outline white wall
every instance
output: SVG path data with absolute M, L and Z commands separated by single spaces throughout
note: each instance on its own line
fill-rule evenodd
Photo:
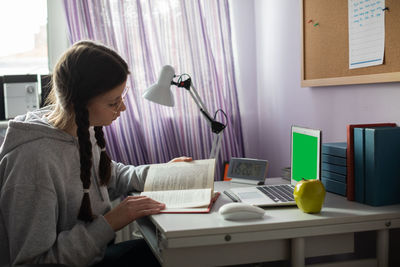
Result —
M 253 39 L 255 43 L 257 64 L 243 60 L 238 60 L 239 69 L 256 73 L 257 77 L 257 88 L 248 88 L 241 83 L 239 85 L 240 94 L 248 96 L 253 100 L 257 98 L 258 126 L 258 139 L 249 138 L 249 130 L 245 128 L 246 151 L 251 149 L 251 156 L 270 160 L 269 176 L 281 176 L 281 167 L 290 166 L 290 126 L 293 124 L 321 129 L 323 133 L 323 142 L 346 141 L 346 125 L 350 123 L 382 122 L 387 121 L 400 123 L 400 83 L 387 83 L 363 85 L 321 87 L 313 88 L 300 88 L 300 60 L 301 56 L 300 47 L 300 0 L 260 0 L 250 1 L 230 0 L 232 10 L 239 9 L 245 10 L 244 5 L 254 8 L 254 27 L 255 31 Z M 236 25 L 243 21 L 248 21 L 250 12 L 234 12 L 232 18 Z M 246 99 L 240 99 L 241 110 L 255 109 L 254 104 Z M 236 40 L 249 35 L 248 31 L 235 27 Z M 254 57 L 252 52 L 239 46 L 237 53 L 244 59 L 249 52 L 249 57 Z M 254 117 L 242 111 L 242 119 L 245 123 Z
M 242 117 L 247 119 L 242 121 L 244 140 L 244 144 L 246 156 L 256 158 L 258 157 L 258 145 L 254 140 L 259 140 L 258 114 L 259 114 L 256 94 L 257 88 L 257 82 L 256 63 L 257 61 L 255 35 L 256 31 L 254 13 L 255 15 L 254 1 L 230 0 L 231 22 L 232 27 L 233 45 L 235 61 L 240 63 L 235 65 L 235 68 L 237 81 L 239 102 L 240 113 Z

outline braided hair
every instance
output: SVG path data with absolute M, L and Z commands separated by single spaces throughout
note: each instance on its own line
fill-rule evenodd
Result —
M 51 117 L 51 122 L 57 127 L 61 129 L 66 129 L 72 125 L 76 125 L 77 129 L 76 133 L 78 138 L 80 161 L 80 177 L 83 187 L 83 196 L 81 206 L 78 215 L 78 219 L 87 222 L 93 221 L 89 192 L 91 181 L 92 153 L 92 144 L 90 140 L 88 103 L 92 98 L 105 93 L 124 83 L 127 79 L 129 72 L 127 63 L 113 50 L 103 45 L 90 41 L 81 41 L 74 44 L 70 49 L 65 52 L 56 65 L 53 72 L 51 84 L 52 88 L 46 103 L 54 104 L 55 107 Z M 100 181 L 101 185 L 107 185 L 111 175 L 111 161 L 105 149 L 106 145 L 102 126 L 95 126 L 94 128 L 96 141 L 101 150 L 99 169 Z

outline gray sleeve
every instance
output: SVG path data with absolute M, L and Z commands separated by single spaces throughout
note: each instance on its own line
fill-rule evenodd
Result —
M 87 224 L 79 223 L 72 226 L 70 230 L 59 232 L 57 231 L 58 211 L 57 197 L 54 191 L 42 187 L 37 185 L 16 185 L 6 190 L 2 191 L 0 201 L 3 223 L 8 231 L 10 255 L 10 265 L 14 265 L 30 263 L 52 263 L 56 262 L 70 266 L 86 266 L 93 262 L 94 259 L 102 258 L 105 249 L 108 243 L 114 238 L 115 234 L 111 227 L 102 216 L 97 217 L 93 222 Z
M 133 191 L 143 191 L 144 185 L 150 165 L 144 165 L 138 166 L 126 165 L 112 161 L 111 164 L 111 177 L 110 182 L 108 186 L 108 190 L 111 201 L 121 196 Z

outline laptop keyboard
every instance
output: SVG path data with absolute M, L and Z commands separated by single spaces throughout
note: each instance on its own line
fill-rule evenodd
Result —
M 275 202 L 289 202 L 294 201 L 293 193 L 294 191 L 294 187 L 296 186 L 289 184 L 283 184 L 281 185 L 273 185 L 257 186 L 257 190 L 258 189 L 263 193 L 273 200 Z

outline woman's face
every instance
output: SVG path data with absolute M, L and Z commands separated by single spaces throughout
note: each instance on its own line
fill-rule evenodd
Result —
M 90 126 L 105 126 L 110 125 L 113 121 L 119 117 L 121 112 L 126 110 L 126 107 L 124 103 L 124 99 L 126 91 L 126 80 L 125 82 L 117 86 L 111 90 L 101 95 L 95 97 L 90 100 L 88 104 L 89 118 L 89 122 Z

